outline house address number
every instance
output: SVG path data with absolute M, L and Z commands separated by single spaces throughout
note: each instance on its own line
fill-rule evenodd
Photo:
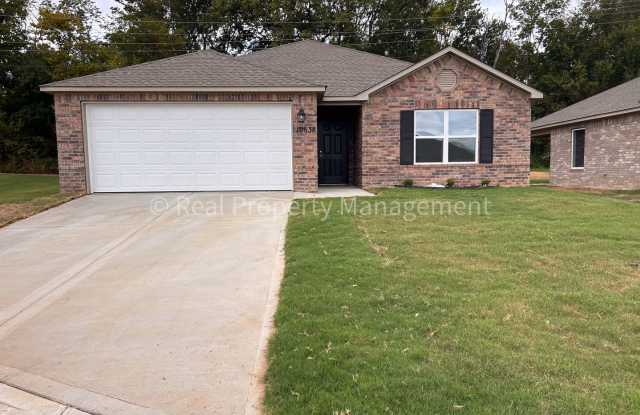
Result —
M 314 126 L 302 126 L 296 128 L 296 133 L 315 133 L 316 131 L 316 127 Z

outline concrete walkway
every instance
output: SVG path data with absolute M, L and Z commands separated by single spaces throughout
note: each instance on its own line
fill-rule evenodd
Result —
M 285 192 L 261 193 L 118 194 L 90 195 L 0 230 L 0 383 L 88 413 L 113 415 L 158 414 L 246 414 L 256 399 L 255 374 L 273 306 L 281 271 L 281 243 L 292 193 Z

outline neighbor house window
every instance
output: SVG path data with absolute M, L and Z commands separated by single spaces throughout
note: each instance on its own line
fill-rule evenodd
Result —
M 580 169 L 584 168 L 585 137 L 585 129 L 576 129 L 572 131 L 572 168 L 576 169 Z
M 470 163 L 477 162 L 478 136 L 478 110 L 421 110 L 415 112 L 415 150 L 414 159 L 415 163 Z

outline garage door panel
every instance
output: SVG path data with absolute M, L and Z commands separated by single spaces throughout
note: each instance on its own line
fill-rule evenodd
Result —
M 108 132 L 113 136 L 117 136 L 118 142 L 123 143 L 139 143 L 141 140 L 140 132 L 136 129 L 119 129 L 115 126 Z M 117 134 L 114 134 L 114 131 L 117 131 Z
M 166 141 L 166 135 L 165 131 L 161 130 L 153 129 L 142 129 L 141 134 L 141 138 L 144 144 L 155 144 L 162 143 Z
M 195 162 L 205 164 L 214 163 L 218 162 L 218 153 L 214 151 L 204 151 L 198 147 L 198 151 L 196 153 L 196 158 Z
M 280 151 L 276 152 L 270 152 L 268 156 L 269 156 L 269 160 L 270 164 L 275 165 L 282 167 L 284 167 L 283 165 L 288 161 L 289 157 L 289 153 L 284 151 Z
M 286 173 L 276 174 L 278 173 L 273 173 L 269 175 L 270 179 L 270 182 L 273 183 L 277 184 L 281 186 L 286 186 L 287 183 L 289 179 L 289 177 Z
M 111 187 L 116 186 L 117 184 L 117 177 L 115 174 L 105 173 L 100 173 L 102 174 L 95 175 L 94 178 L 96 186 Z
M 218 186 L 219 184 L 218 175 L 214 173 L 206 174 L 201 173 L 197 175 L 196 180 L 196 185 L 201 186 Z
M 160 188 L 165 185 L 168 179 L 168 173 L 163 173 L 157 172 L 159 173 L 147 173 L 144 177 L 144 186 L 161 189 Z
M 247 163 L 256 164 L 263 164 L 267 163 L 268 159 L 268 155 L 266 151 L 256 152 L 250 151 L 245 153 L 245 160 L 243 160 Z
M 240 173 L 235 174 L 229 173 L 225 173 L 220 175 L 220 183 L 223 187 L 227 188 L 232 187 L 240 187 L 240 186 L 242 182 L 242 177 Z
M 292 161 L 291 106 L 282 104 L 86 104 L 87 134 L 92 191 L 106 191 L 259 190 L 290 190 L 292 186 Z
M 119 155 L 119 162 L 124 165 L 128 164 L 132 164 L 137 166 L 142 162 L 140 153 L 136 152 L 120 152 Z

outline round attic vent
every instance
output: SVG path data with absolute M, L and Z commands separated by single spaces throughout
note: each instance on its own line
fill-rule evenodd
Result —
M 438 75 L 437 80 L 438 86 L 443 90 L 451 90 L 455 88 L 457 83 L 457 73 L 450 69 L 442 69 Z

